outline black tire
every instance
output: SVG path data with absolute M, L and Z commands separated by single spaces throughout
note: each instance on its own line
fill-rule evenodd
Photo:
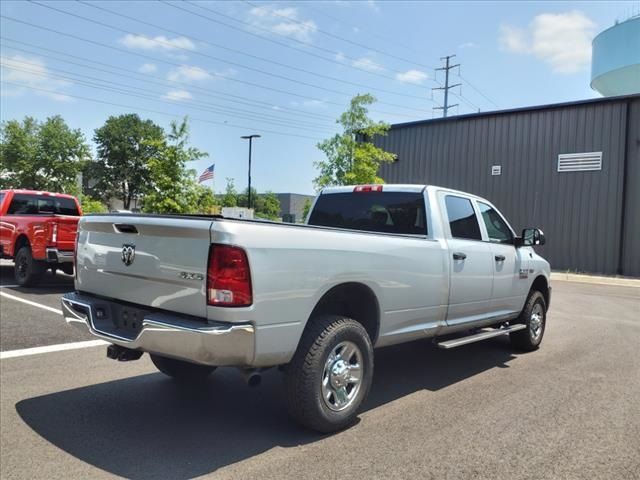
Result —
M 543 338 L 546 326 L 546 316 L 547 312 L 545 299 L 543 294 L 538 291 L 532 291 L 529 296 L 521 313 L 519 319 L 514 323 L 519 323 L 527 325 L 525 329 L 510 333 L 510 338 L 512 346 L 519 350 L 526 351 L 533 351 L 538 349 Z M 540 320 L 535 320 L 536 314 Z
M 160 372 L 179 381 L 193 382 L 204 381 L 217 367 L 201 365 L 152 354 L 149 354 L 153 363 Z
M 285 369 L 285 377 L 288 412 L 297 422 L 306 427 L 324 433 L 334 432 L 348 427 L 355 421 L 358 410 L 368 393 L 372 382 L 374 363 L 372 343 L 364 327 L 359 323 L 349 318 L 333 315 L 325 315 L 311 319 L 302 337 L 297 350 L 292 360 Z M 337 382 L 340 399 L 333 393 L 333 406 L 331 396 L 325 400 L 323 393 L 323 381 L 325 377 Z M 351 375 L 359 375 L 358 383 L 349 383 L 355 378 Z M 340 402 L 345 402 L 344 398 L 348 399 L 341 409 L 337 410 Z M 349 357 L 342 358 L 343 353 Z M 329 383 L 332 390 L 334 385 Z
M 32 286 L 38 283 L 46 270 L 46 263 L 44 262 L 33 259 L 31 249 L 29 246 L 24 246 L 20 248 L 15 256 L 14 263 L 14 276 L 17 283 L 21 286 Z

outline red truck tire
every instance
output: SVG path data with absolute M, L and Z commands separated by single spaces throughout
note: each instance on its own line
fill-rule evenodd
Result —
M 32 255 L 31 248 L 25 245 L 19 249 L 15 257 L 14 277 L 17 283 L 21 286 L 31 286 L 38 283 L 46 269 L 46 262 L 35 260 Z

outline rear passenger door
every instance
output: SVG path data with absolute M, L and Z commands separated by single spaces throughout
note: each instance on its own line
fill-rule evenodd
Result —
M 491 316 L 492 311 L 491 306 L 493 275 L 493 258 L 490 244 L 483 241 L 478 216 L 471 198 L 457 194 L 442 192 L 440 196 L 441 211 L 443 212 L 450 260 L 450 281 L 449 304 L 447 318 L 447 324 L 452 325 L 481 321 Z

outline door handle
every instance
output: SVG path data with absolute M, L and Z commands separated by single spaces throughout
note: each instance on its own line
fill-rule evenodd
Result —
M 496 261 L 499 262 L 505 261 L 506 257 L 503 255 L 496 255 L 495 258 Z
M 459 252 L 454 252 L 453 255 L 453 259 L 456 260 L 463 260 L 467 257 L 465 253 Z

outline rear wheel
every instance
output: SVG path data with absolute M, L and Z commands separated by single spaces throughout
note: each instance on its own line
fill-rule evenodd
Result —
M 23 246 L 18 251 L 14 260 L 14 276 L 17 283 L 21 286 L 31 286 L 37 284 L 46 269 L 46 264 L 44 262 L 33 259 L 31 248 L 28 246 Z
M 152 354 L 150 354 L 151 360 L 158 370 L 168 376 L 180 381 L 202 381 L 208 377 L 217 367 L 201 365 Z
M 303 335 L 299 346 L 291 362 L 286 368 L 286 382 L 288 410 L 292 417 L 302 425 L 323 433 L 333 432 L 348 427 L 355 419 L 359 408 L 366 397 L 371 385 L 373 373 L 373 349 L 369 336 L 361 324 L 351 319 L 333 315 L 327 315 L 310 320 L 311 323 Z
M 538 291 L 532 291 L 519 318 L 516 322 L 525 324 L 527 328 L 514 332 L 510 334 L 510 339 L 513 346 L 520 350 L 527 351 L 532 351 L 538 348 L 542 340 L 546 325 L 546 303 L 543 294 Z

